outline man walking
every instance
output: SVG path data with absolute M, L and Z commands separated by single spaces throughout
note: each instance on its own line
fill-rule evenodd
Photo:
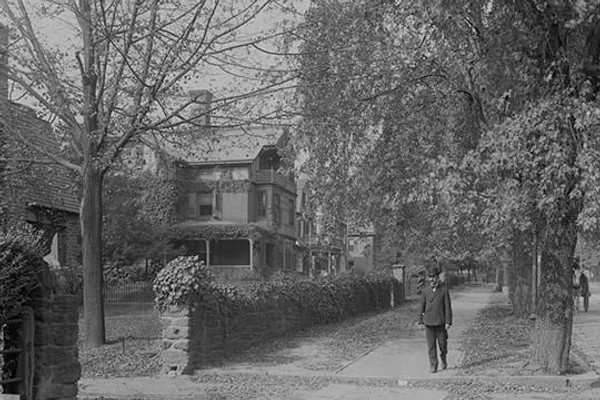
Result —
M 445 284 L 441 283 L 439 277 L 439 270 L 434 266 L 427 269 L 427 280 L 429 284 L 425 288 L 422 292 L 418 308 L 419 314 L 419 326 L 425 329 L 427 342 L 430 368 L 431 373 L 437 372 L 438 368 L 437 346 L 439 348 L 441 363 L 440 367 L 443 370 L 447 368 L 447 343 L 448 335 L 447 331 L 452 324 L 452 310 L 450 298 L 448 290 Z

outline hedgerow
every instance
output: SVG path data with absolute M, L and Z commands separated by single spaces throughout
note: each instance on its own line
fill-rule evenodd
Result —
M 389 294 L 394 277 L 384 273 L 375 273 L 359 276 L 346 274 L 314 280 L 295 276 L 277 275 L 271 279 L 254 282 L 241 286 L 228 285 L 216 282 L 214 277 L 201 261 L 194 257 L 179 257 L 168 264 L 157 276 L 154 282 L 157 306 L 161 311 L 170 306 L 185 305 L 200 309 L 222 318 L 230 316 L 249 305 L 272 304 L 293 304 L 300 310 L 312 315 L 316 323 L 327 323 L 340 320 L 348 316 L 362 312 L 384 308 L 389 305 Z

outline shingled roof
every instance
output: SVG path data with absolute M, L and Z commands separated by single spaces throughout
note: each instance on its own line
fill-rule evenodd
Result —
M 207 164 L 241 162 L 250 162 L 256 158 L 264 147 L 282 145 L 285 135 L 281 128 L 259 126 L 230 129 L 216 129 L 201 135 L 197 135 L 195 140 L 186 141 L 184 145 L 168 145 L 167 152 L 172 156 L 189 164 Z
M 10 163 L 8 167 L 14 170 L 20 170 L 24 172 L 13 175 L 12 187 L 21 192 L 19 197 L 26 203 L 22 206 L 37 206 L 56 209 L 79 214 L 79 192 L 75 174 L 65 168 L 55 164 L 36 164 Z M 9 144 L 8 148 L 13 157 L 30 158 L 41 162 L 42 156 L 33 147 L 48 149 L 55 154 L 60 154 L 60 148 L 49 124 L 36 117 L 34 110 L 16 103 L 9 103 L 9 131 L 16 132 L 27 141 L 23 142 L 9 134 L 7 138 Z

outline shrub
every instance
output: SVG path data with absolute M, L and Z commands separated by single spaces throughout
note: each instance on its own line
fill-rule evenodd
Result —
M 21 306 L 27 301 L 29 293 L 39 285 L 46 264 L 43 258 L 43 238 L 32 228 L 19 228 L 0 233 L 0 311 L 5 317 L 19 311 Z
M 170 261 L 157 275 L 154 281 L 153 288 L 155 295 L 155 300 L 159 310 L 164 310 L 167 306 L 186 305 L 192 302 L 194 294 L 201 293 L 201 290 L 211 285 L 214 280 L 212 273 L 206 267 L 203 262 L 196 256 L 180 256 Z

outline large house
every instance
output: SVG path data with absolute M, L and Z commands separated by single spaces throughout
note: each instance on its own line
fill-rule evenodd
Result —
M 20 104 L 9 101 L 6 70 L 8 59 L 8 29 L 0 24 L 0 158 L 6 161 L 0 161 L 0 229 L 26 222 L 38 228 L 45 234 L 48 253 L 46 259 L 49 263 L 59 266 L 76 266 L 81 264 L 79 219 L 79 199 L 74 177 L 66 170 L 44 159 L 36 149 L 42 147 L 58 154 L 60 150 L 50 125 L 36 116 L 35 110 Z
M 197 146 L 192 141 L 186 146 L 168 150 L 174 161 L 174 172 L 177 178 L 177 198 L 176 222 L 170 234 L 176 246 L 188 255 L 197 255 L 214 271 L 232 273 L 251 271 L 266 275 L 278 269 L 295 270 L 297 253 L 296 238 L 296 186 L 293 175 L 281 173 L 282 159 L 280 152 L 287 136 L 282 130 L 268 127 L 248 127 L 250 128 L 222 129 L 214 128 L 207 132 Z

